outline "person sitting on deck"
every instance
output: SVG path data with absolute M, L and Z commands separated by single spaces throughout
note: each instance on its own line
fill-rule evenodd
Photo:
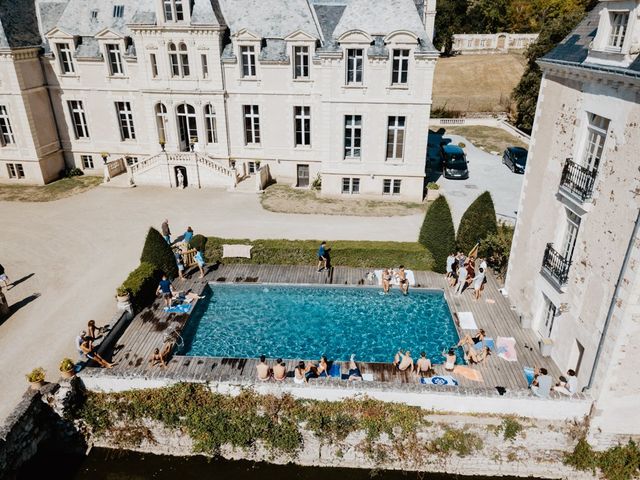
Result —
M 314 378 L 318 378 L 318 367 L 310 361 L 306 366 L 304 373 L 305 380 L 308 384 L 309 379 Z
M 546 368 L 534 369 L 534 379 L 530 387 L 533 394 L 539 397 L 544 398 L 548 398 L 553 384 L 553 380 L 546 369 Z
M 408 295 L 409 285 L 409 281 L 407 278 L 405 269 L 404 265 L 400 265 L 396 275 L 397 275 L 399 282 L 400 287 L 402 292 L 404 295 Z
M 458 343 L 455 347 L 460 347 L 466 345 L 472 347 L 476 344 L 483 341 L 485 337 L 485 332 L 483 329 L 479 329 L 473 337 L 468 334 L 463 337 Z
M 108 362 L 102 358 L 99 354 L 95 352 L 92 341 L 88 336 L 84 337 L 83 341 L 80 347 L 82 351 L 86 356 L 88 358 L 95 361 L 104 368 L 111 368 L 116 364 Z
M 415 372 L 422 377 L 427 377 L 431 376 L 431 371 L 432 367 L 431 362 L 426 356 L 426 354 L 423 350 L 420 355 L 420 357 L 417 361 L 415 365 Z
M 167 340 L 160 349 L 156 348 L 150 360 L 152 366 L 159 364 L 164 367 L 168 366 L 167 365 L 167 360 L 175 344 L 174 340 Z
M 283 381 L 285 380 L 287 376 L 287 372 L 286 365 L 281 358 L 276 359 L 276 363 L 273 368 L 273 378 L 277 381 Z
M 93 340 L 95 340 L 101 336 L 101 333 L 103 329 L 102 327 L 96 327 L 95 322 L 94 320 L 90 320 L 88 323 L 86 336 L 88 336 Z
M 565 395 L 570 396 L 574 395 L 578 390 L 578 382 L 577 378 L 576 373 L 573 369 L 568 369 L 566 377 L 562 376 L 558 379 L 561 381 L 554 386 L 553 390 Z
M 413 370 L 414 363 L 409 350 L 403 353 L 400 349 L 396 354 L 394 358 L 393 365 L 400 371 L 405 371 L 409 369 Z
M 307 380 L 305 376 L 305 365 L 303 361 L 300 361 L 294 370 L 294 383 L 301 384 L 306 382 Z
M 389 270 L 386 267 L 382 273 L 382 281 L 383 291 L 386 295 L 389 291 L 391 286 L 391 281 L 393 277 Z
M 81 346 L 86 336 L 86 331 L 82 330 L 76 337 L 75 340 L 76 348 L 81 357 L 84 353 L 82 349 L 81 350 Z
M 355 361 L 355 354 L 352 354 L 350 358 L 349 366 L 348 379 L 350 381 L 361 381 L 363 380 L 361 372 Z
M 326 355 L 322 355 L 317 368 L 317 372 L 318 376 L 327 376 L 328 374 L 328 363 Z
M 455 367 L 455 365 L 457 358 L 455 350 L 451 348 L 447 351 L 443 351 L 442 354 L 445 358 L 445 370 L 449 371 L 453 371 Z
M 256 365 L 257 375 L 259 380 L 264 381 L 268 380 L 271 376 L 271 369 L 267 363 L 266 364 L 266 359 L 265 355 L 261 355 L 259 361 L 260 362 Z
M 485 360 L 487 356 L 491 355 L 491 351 L 489 347 L 485 346 L 479 351 L 472 347 L 470 347 L 465 357 L 466 361 L 470 364 L 478 364 Z
M 157 289 L 156 294 L 161 294 L 164 299 L 165 303 L 167 307 L 171 307 L 171 302 L 174 295 L 176 293 L 171 283 L 167 278 L 167 276 L 163 274 L 162 278 Z

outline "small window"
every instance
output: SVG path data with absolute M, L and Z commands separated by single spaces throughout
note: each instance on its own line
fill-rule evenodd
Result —
M 256 163 L 252 161 L 249 161 L 247 165 L 249 174 L 255 174 L 257 169 L 256 168 Z
M 609 47 L 617 50 L 621 50 L 623 46 L 626 35 L 629 18 L 629 12 L 610 12 L 609 16 L 610 18 L 610 31 L 608 43 Z
M 15 139 L 9 116 L 8 111 L 5 105 L 0 105 L 0 145 L 4 146 L 15 143 Z
M 91 155 L 81 155 L 81 161 L 83 169 L 95 169 L 94 165 L 93 158 Z
M 92 21 L 96 21 L 98 17 L 98 10 L 92 10 L 91 13 L 91 19 Z
M 17 179 L 21 179 L 25 178 L 25 176 L 23 166 L 21 163 L 7 163 L 7 167 L 9 178 Z
M 124 14 L 124 5 L 114 5 L 113 10 L 113 17 L 116 18 L 122 18 Z
M 383 179 L 383 195 L 399 195 L 401 188 L 401 179 Z
M 152 78 L 157 78 L 158 76 L 158 70 L 157 59 L 156 54 L 151 53 L 153 54 L 150 54 L 150 64 L 151 68 Z
M 399 195 L 401 190 L 401 180 L 399 179 L 394 179 L 393 182 L 393 188 L 392 193 L 395 195 Z
M 359 194 L 359 190 L 360 178 L 350 178 L 344 177 L 346 178 L 342 178 L 342 194 Z
M 128 156 L 125 158 L 127 166 L 132 166 L 138 163 L 139 160 L 138 157 L 134 157 Z

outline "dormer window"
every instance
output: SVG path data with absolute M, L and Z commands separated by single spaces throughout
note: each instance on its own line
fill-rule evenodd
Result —
M 241 46 L 241 53 L 242 75 L 243 78 L 251 78 L 256 76 L 256 67 L 255 48 L 252 46 Z
M 164 0 L 163 3 L 164 9 L 165 21 L 169 22 L 176 21 L 184 21 L 184 11 L 183 4 L 182 0 Z
M 68 43 L 62 43 L 57 45 L 59 61 L 60 67 L 63 74 L 71 74 L 75 73 L 75 69 L 72 57 L 72 52 L 70 47 Z
M 622 12 L 619 11 L 615 12 L 609 12 L 610 22 L 610 30 L 608 42 L 608 47 L 612 49 L 622 50 L 627 30 L 629 19 L 629 12 Z
M 124 71 L 122 57 L 119 46 L 118 44 L 107 44 L 106 46 L 108 57 L 109 71 L 112 76 L 120 75 L 124 75 Z
M 294 60 L 294 79 L 304 79 L 309 78 L 309 47 L 305 46 L 293 46 Z
M 113 10 L 113 18 L 122 18 L 124 14 L 124 5 L 114 5 Z

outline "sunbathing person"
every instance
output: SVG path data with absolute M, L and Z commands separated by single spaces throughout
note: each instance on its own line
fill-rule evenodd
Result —
M 116 364 L 108 362 L 102 358 L 99 354 L 95 352 L 92 341 L 88 336 L 83 339 L 83 342 L 80 346 L 81 350 L 86 356 L 88 358 L 95 361 L 104 368 L 111 368 Z
M 457 358 L 455 350 L 452 348 L 447 351 L 443 351 L 442 354 L 445 358 L 445 370 L 449 371 L 453 371 L 455 367 L 456 360 Z
M 294 383 L 301 384 L 306 382 L 307 381 L 305 375 L 305 365 L 303 361 L 300 361 L 294 370 Z
M 363 380 L 361 372 L 357 365 L 355 361 L 355 354 L 352 354 L 350 358 L 349 366 L 348 379 L 350 381 L 361 381 Z
M 470 347 L 465 357 L 466 361 L 470 364 L 478 364 L 485 360 L 490 354 L 491 356 L 491 351 L 489 347 L 485 346 L 479 351 L 472 347 Z
M 318 378 L 318 367 L 310 361 L 306 366 L 304 373 L 305 380 L 308 384 L 309 379 L 314 378 Z
M 410 368 L 412 372 L 414 364 L 414 362 L 410 354 L 410 350 L 403 353 L 400 349 L 396 354 L 394 358 L 393 364 L 397 369 L 401 371 L 405 371 Z
M 417 361 L 415 367 L 415 372 L 419 375 L 423 377 L 431 376 L 431 367 L 432 369 L 431 361 L 427 358 L 425 352 L 421 352 L 420 357 Z
M 400 265 L 399 269 L 396 275 L 397 275 L 399 282 L 400 288 L 404 295 L 408 295 L 409 286 L 409 282 L 406 275 L 405 267 L 402 265 Z
M 159 364 L 163 367 L 167 366 L 161 354 L 160 355 L 160 350 L 159 348 L 155 348 L 154 352 L 151 359 L 150 360 L 151 365 L 154 366 Z
M 323 373 L 327 377 L 328 375 L 328 363 L 327 359 L 325 355 L 322 355 L 317 368 L 317 372 L 318 376 L 322 376 Z
M 462 347 L 460 346 L 468 345 L 472 347 L 476 344 L 483 341 L 485 337 L 485 332 L 483 329 L 479 329 L 473 337 L 468 334 L 463 337 L 458 343 L 455 347 Z
M 175 344 L 174 340 L 167 340 L 160 349 L 156 348 L 149 362 L 154 366 L 159 363 L 161 366 L 166 367 L 167 365 L 167 359 L 171 352 Z
M 266 356 L 261 354 L 259 363 L 256 365 L 257 375 L 259 380 L 264 381 L 268 380 L 271 376 L 271 369 L 266 362 Z
M 273 376 L 276 381 L 283 381 L 285 380 L 287 376 L 287 372 L 286 365 L 282 360 L 283 359 L 277 358 L 276 363 L 273 368 Z
M 382 282 L 383 290 L 385 294 L 389 292 L 391 286 L 391 282 L 393 277 L 389 270 L 390 269 L 385 269 L 382 273 Z
M 183 301 L 185 303 L 189 303 L 197 301 L 197 300 L 205 298 L 205 296 L 196 294 L 190 290 L 189 289 L 186 293 L 178 292 L 174 293 L 174 299 L 178 299 Z

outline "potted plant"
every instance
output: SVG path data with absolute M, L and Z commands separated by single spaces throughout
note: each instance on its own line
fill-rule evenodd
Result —
M 38 390 L 44 383 L 45 376 L 45 372 L 42 367 L 38 367 L 33 369 L 30 373 L 26 375 L 26 379 L 30 384 L 30 388 L 34 390 Z
M 436 199 L 440 196 L 439 188 L 440 190 L 440 188 L 438 184 L 434 182 L 429 182 L 427 185 L 427 201 L 432 201 Z
M 75 365 L 72 360 L 68 358 L 64 358 L 61 362 L 59 368 L 62 378 L 72 378 L 75 374 Z
M 130 298 L 130 296 L 129 292 L 125 287 L 121 286 L 119 287 L 118 287 L 116 292 L 116 296 L 118 303 L 124 303 L 129 302 Z

